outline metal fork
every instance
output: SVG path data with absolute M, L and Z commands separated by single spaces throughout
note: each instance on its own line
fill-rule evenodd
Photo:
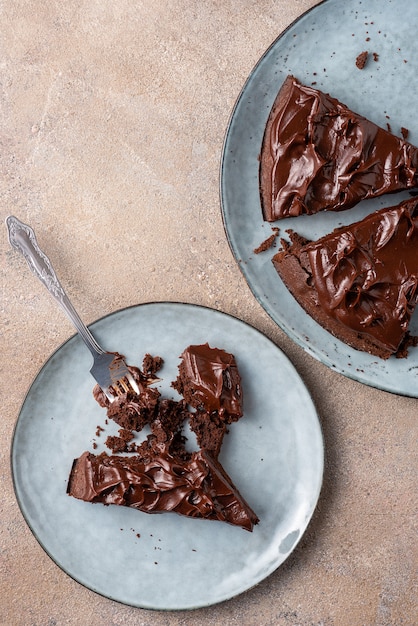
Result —
M 97 382 L 111 403 L 118 396 L 130 391 L 139 394 L 139 388 L 128 367 L 123 357 L 117 353 L 105 352 L 96 341 L 77 313 L 60 283 L 49 259 L 41 250 L 37 242 L 35 234 L 31 227 L 21 222 L 14 216 L 8 216 L 6 222 L 11 246 L 22 253 L 27 262 L 30 269 L 37 276 L 64 311 L 74 325 L 82 339 L 92 354 L 94 362 L 90 372 Z

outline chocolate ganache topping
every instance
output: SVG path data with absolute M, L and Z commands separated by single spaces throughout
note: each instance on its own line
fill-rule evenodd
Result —
M 200 408 L 210 413 L 215 411 L 226 421 L 232 421 L 238 419 L 243 415 L 242 406 L 242 394 L 241 381 L 234 355 L 225 351 L 210 347 L 207 343 L 203 345 L 191 345 L 182 353 L 178 379 L 172 384 L 194 408 Z
M 72 496 L 88 502 L 100 502 L 107 505 L 112 504 L 135 508 L 147 513 L 159 513 L 171 511 L 190 517 L 218 520 L 240 526 L 250 532 L 258 519 L 241 497 L 237 497 L 236 489 L 226 475 L 217 461 L 203 451 L 195 452 L 187 463 L 181 463 L 166 451 L 162 451 L 158 456 L 147 461 L 134 457 L 109 456 L 104 453 L 98 456 L 85 452 L 74 464 L 68 489 Z
M 417 186 L 418 149 L 410 144 L 350 110 L 336 99 L 316 89 L 302 85 L 290 75 L 285 81 L 274 103 L 266 126 L 260 158 L 260 190 L 264 219 L 268 221 L 326 210 L 337 211 L 350 208 L 362 200 L 383 194 Z
M 359 332 L 371 335 L 377 341 L 395 353 L 407 329 L 418 298 L 418 201 L 414 199 L 395 207 L 378 211 L 346 229 L 342 229 L 302 248 L 301 253 L 307 254 L 320 305 L 331 315 L 347 326 Z

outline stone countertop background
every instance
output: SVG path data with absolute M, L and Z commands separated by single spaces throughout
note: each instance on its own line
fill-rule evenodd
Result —
M 32 225 L 83 319 L 88 323 L 119 308 L 147 301 L 182 301 L 206 305 L 240 317 L 268 335 L 291 358 L 316 402 L 325 436 L 326 462 L 322 495 L 308 530 L 286 563 L 254 589 L 223 604 L 191 612 L 156 612 L 128 607 L 99 596 L 73 581 L 45 554 L 24 522 L 13 492 L 9 454 L 14 425 L 24 396 L 41 365 L 74 331 L 39 282 L 30 273 L 23 258 L 10 248 L 5 227 L 0 228 L 1 315 L 0 330 L 2 416 L 0 422 L 0 626 L 172 626 L 189 625 L 396 626 L 417 624 L 417 401 L 369 388 L 327 369 L 294 344 L 270 319 L 252 295 L 230 251 L 223 228 L 218 191 L 220 153 L 231 110 L 245 80 L 263 52 L 294 19 L 317 3 L 312 0 L 132 0 L 69 0 L 64 4 L 49 0 L 5 0 L 1 3 L 0 78 L 1 87 L 0 222 L 10 213 Z

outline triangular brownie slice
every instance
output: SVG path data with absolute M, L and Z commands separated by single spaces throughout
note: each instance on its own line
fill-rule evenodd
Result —
M 292 76 L 288 76 L 280 90 L 273 105 L 265 130 L 260 157 L 260 194 L 264 219 L 270 222 L 284 218 L 316 213 L 321 210 L 338 211 L 352 207 L 362 200 L 417 186 L 418 148 L 352 111 L 336 99 L 312 87 L 305 86 Z
M 418 290 L 418 197 L 392 207 L 382 209 L 351 225 L 337 229 L 333 233 L 311 242 L 291 232 L 291 243 L 283 242 L 283 248 L 273 258 L 273 264 L 286 286 L 303 308 L 320 324 L 335 336 L 358 350 L 362 350 L 385 359 L 392 355 L 405 356 L 410 318 L 417 304 Z
M 147 458 L 136 455 L 131 457 L 102 454 L 97 455 L 87 452 L 74 461 L 68 486 L 68 493 L 74 497 L 89 502 L 120 505 L 135 508 L 147 513 L 173 512 L 190 517 L 223 521 L 251 531 L 259 519 L 244 500 L 217 460 L 204 450 L 192 453 L 189 459 L 176 458 L 166 449 L 162 449 Z

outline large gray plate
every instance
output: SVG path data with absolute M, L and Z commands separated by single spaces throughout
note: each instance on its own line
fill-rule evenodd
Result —
M 335 339 L 308 316 L 290 295 L 273 268 L 271 261 L 273 250 L 255 256 L 252 251 L 271 234 L 271 227 L 262 221 L 258 185 L 258 158 L 267 117 L 279 88 L 287 75 L 292 74 L 310 86 L 314 81 L 318 88 L 330 93 L 352 108 L 384 127 L 389 123 L 393 132 L 399 134 L 402 126 L 410 129 L 409 139 L 413 144 L 418 142 L 416 107 L 418 96 L 418 62 L 416 39 L 418 27 L 418 4 L 409 0 L 327 0 L 306 13 L 286 30 L 265 53 L 247 80 L 234 109 L 225 139 L 221 169 L 221 195 L 224 223 L 231 248 L 253 293 L 274 321 L 295 341 L 313 356 L 340 373 L 372 386 L 404 395 L 418 396 L 418 348 L 411 349 L 408 359 L 391 358 L 386 362 L 356 351 Z M 390 206 L 407 197 L 407 192 L 364 202 L 351 211 L 287 219 L 278 223 L 283 235 L 285 229 L 292 228 L 310 238 L 316 238 L 343 224 L 350 223 L 383 206 Z M 355 65 L 356 56 L 365 49 L 380 56 L 377 62 L 371 59 L 365 69 L 359 71 Z M 414 316 L 411 326 L 412 333 L 418 334 L 418 315 Z
M 93 381 L 88 373 L 91 357 L 78 336 L 71 338 L 46 363 L 33 383 L 22 407 L 15 431 L 12 448 L 12 466 L 15 489 L 22 512 L 38 541 L 61 568 L 85 586 L 112 599 L 138 607 L 160 609 L 187 609 L 209 605 L 229 598 L 246 590 L 266 577 L 285 560 L 301 537 L 315 508 L 321 487 L 323 467 L 323 440 L 315 408 L 301 379 L 285 355 L 267 338 L 241 321 L 210 309 L 177 303 L 152 303 L 119 311 L 94 323 L 91 328 L 98 340 L 109 349 L 121 351 L 131 364 L 141 364 L 145 352 L 164 357 L 160 389 L 164 395 L 176 397 L 170 383 L 177 375 L 178 357 L 189 344 L 207 342 L 235 354 L 242 377 L 245 417 L 237 424 L 232 425 L 223 447 L 220 460 L 261 520 L 252 533 L 218 522 L 183 518 L 175 514 L 149 515 L 128 508 L 80 502 L 66 495 L 66 486 L 73 459 L 97 442 L 97 452 L 102 451 L 105 437 L 118 429 L 105 424 L 105 413 L 92 398 Z M 107 431 L 96 437 L 97 425 L 104 426 Z

